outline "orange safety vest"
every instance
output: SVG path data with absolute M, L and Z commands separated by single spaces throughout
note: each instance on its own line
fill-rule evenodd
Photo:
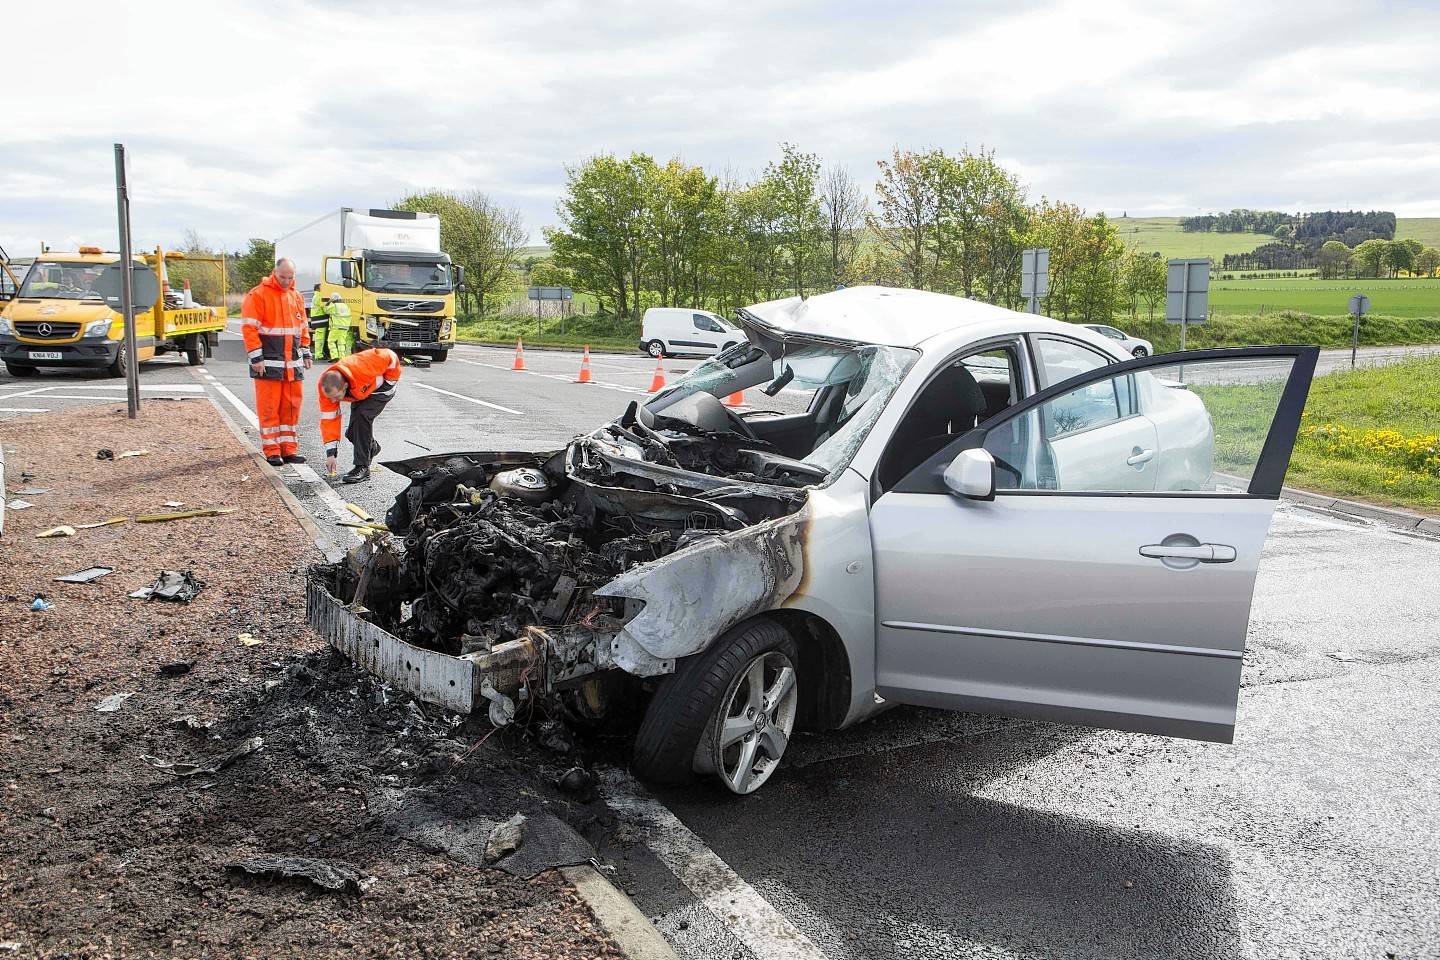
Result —
M 304 371 L 304 360 L 311 357 L 309 327 L 303 296 L 293 288 L 286 290 L 281 288 L 271 274 L 248 292 L 242 304 L 242 334 L 250 364 L 262 359 L 265 368 L 258 378 L 280 380 L 302 380 Z
M 343 402 L 359 402 L 371 396 L 391 396 L 401 375 L 400 357 L 392 350 L 382 348 L 368 350 L 342 358 L 330 369 L 338 369 L 349 383 Z M 341 429 L 340 401 L 333 400 L 319 391 L 321 437 L 326 446 L 327 457 L 337 455 Z

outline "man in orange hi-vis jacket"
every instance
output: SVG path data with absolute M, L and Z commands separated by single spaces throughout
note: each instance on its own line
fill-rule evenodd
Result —
M 350 422 L 345 434 L 353 446 L 354 467 L 341 478 L 345 484 L 370 480 L 370 464 L 380 451 L 380 445 L 373 440 L 373 423 L 392 397 L 401 374 L 400 359 L 394 351 L 379 348 L 344 357 L 324 372 L 319 379 L 321 437 L 326 447 L 327 469 L 332 475 L 335 471 L 340 435 L 340 402 L 352 403 Z
M 277 467 L 287 463 L 304 463 L 306 458 L 298 453 L 298 427 L 302 396 L 303 371 L 311 367 L 310 334 L 304 298 L 294 287 L 295 265 L 288 258 L 277 261 L 274 272 L 247 293 L 242 306 L 242 333 L 256 392 L 256 402 L 262 448 L 268 463 Z

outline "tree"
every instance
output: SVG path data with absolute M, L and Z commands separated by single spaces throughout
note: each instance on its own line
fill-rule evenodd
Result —
M 393 205 L 395 209 L 436 214 L 440 219 L 442 247 L 452 261 L 465 269 L 466 290 L 460 293 L 461 312 L 469 313 L 473 302 L 477 313 L 484 314 L 486 299 L 515 284 L 513 266 L 516 256 L 529 237 L 522 216 L 517 209 L 500 205 L 478 189 L 460 192 L 432 190 L 422 194 L 409 196 Z
M 889 161 L 879 161 L 880 178 L 876 185 L 876 210 L 867 217 L 867 222 L 882 243 L 892 251 L 910 286 L 916 289 L 928 289 L 934 277 L 934 255 L 932 251 L 932 235 L 935 229 L 938 211 L 937 185 L 934 180 L 935 165 L 928 155 L 900 151 L 897 147 Z
M 821 212 L 825 222 L 825 239 L 829 261 L 827 282 L 831 290 L 841 285 L 857 282 L 858 278 L 852 271 L 856 263 L 860 248 L 861 233 L 868 211 L 868 200 L 845 166 L 832 166 L 822 176 L 819 187 Z
M 805 297 L 809 277 L 822 260 L 825 234 L 825 222 L 817 192 L 821 164 L 815 155 L 801 152 L 793 144 L 781 143 L 783 158 L 779 164 L 767 163 L 762 181 L 773 199 L 775 207 L 778 248 L 784 259 L 790 285 L 798 296 Z
M 1324 243 L 1316 256 L 1316 263 L 1322 279 L 1335 279 L 1345 274 L 1348 270 L 1351 260 L 1351 250 L 1343 243 L 1337 240 L 1331 240 Z
M 1050 277 L 1049 292 L 1045 302 L 1047 315 L 1069 319 L 1077 269 L 1082 260 L 1081 237 L 1085 220 L 1083 211 L 1077 206 L 1060 202 L 1053 203 L 1042 197 L 1039 206 L 1032 211 L 1032 221 L 1024 246 L 1049 249 Z
M 661 306 L 701 306 L 708 291 L 715 265 L 715 248 L 725 216 L 724 203 L 719 191 L 718 178 L 707 175 L 702 168 L 683 164 L 679 159 L 672 159 L 663 167 L 654 168 L 646 179 L 646 219 L 650 250 L 646 259 L 649 267 L 644 279 L 646 289 L 658 292 Z
M 562 225 L 544 230 L 558 266 L 573 270 L 578 285 L 604 302 L 614 303 L 618 316 L 638 318 L 638 295 L 648 264 L 646 193 L 656 164 L 647 154 L 633 154 L 624 162 L 609 154 L 596 156 L 576 167 L 567 166 L 566 190 L 556 207 Z
M 1382 259 L 1385 266 L 1389 269 L 1391 278 L 1397 276 L 1400 271 L 1409 271 L 1413 268 L 1414 260 L 1414 250 L 1403 241 L 1382 241 L 1384 245 Z
M 197 258 L 195 262 L 173 259 L 165 261 L 164 274 L 171 290 L 181 290 L 187 280 L 190 284 L 193 299 L 200 304 L 222 304 L 221 275 L 219 263 L 199 262 L 200 257 L 221 258 L 222 253 L 213 249 L 209 241 L 192 228 L 187 228 L 182 231 L 181 239 L 178 243 L 165 248 L 166 252 Z M 272 260 L 265 270 L 267 275 L 273 267 Z
M 1428 277 L 1434 276 L 1440 268 L 1440 249 L 1432 247 L 1425 247 L 1415 259 L 1415 271 L 1419 276 Z
M 1022 241 L 1030 216 L 1024 201 L 1024 191 L 1017 178 L 994 160 L 994 151 L 972 154 L 966 149 L 953 159 L 938 151 L 932 154 L 933 176 L 937 185 L 936 272 L 967 297 L 980 296 L 991 302 L 1014 303 L 1018 298 L 1018 279 Z
M 1167 282 L 1167 267 L 1165 261 L 1158 255 L 1143 253 L 1136 250 L 1127 250 L 1120 263 L 1120 292 L 1130 306 L 1130 315 L 1135 316 L 1140 305 L 1144 304 L 1148 310 L 1147 319 L 1153 320 L 1155 308 L 1165 301 Z
M 1080 238 L 1079 258 L 1075 266 L 1075 279 L 1073 301 L 1078 313 L 1085 322 L 1109 321 L 1120 302 L 1119 261 L 1125 250 L 1114 225 L 1101 213 L 1084 221 Z
M 251 237 L 248 241 L 248 249 L 243 253 L 236 254 L 233 263 L 232 292 L 245 292 L 261 282 L 273 271 L 275 264 L 275 247 L 272 241 Z
M 1361 243 L 1354 249 L 1352 256 L 1358 272 L 1362 276 L 1379 277 L 1386 257 L 1386 252 L 1389 246 L 1389 241 L 1378 239 L 1370 239 Z

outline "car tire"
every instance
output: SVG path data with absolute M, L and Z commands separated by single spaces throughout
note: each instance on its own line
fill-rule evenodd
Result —
M 433 363 L 444 363 L 449 357 L 449 352 L 441 350 L 442 351 L 431 351 L 427 354 Z
M 1137 346 L 1132 351 L 1132 356 L 1137 359 L 1146 357 L 1150 354 L 1144 346 Z
M 208 341 L 204 334 L 195 334 L 193 345 L 188 347 L 185 351 L 187 364 L 191 366 L 198 366 L 204 363 L 209 354 Z
M 125 343 L 121 342 L 118 346 L 115 359 L 107 366 L 106 371 L 109 376 L 113 378 L 122 378 L 126 376 L 126 370 L 128 359 L 127 349 Z
M 659 340 L 651 340 L 645 345 L 648 353 L 652 358 L 660 359 L 665 357 L 664 344 Z
M 5 367 L 8 374 L 13 377 L 18 378 L 27 378 L 37 376 L 39 371 L 37 367 L 33 366 L 15 364 L 5 360 Z
M 734 627 L 703 653 L 682 661 L 656 691 L 635 738 L 631 769 L 644 780 L 670 784 L 689 782 L 696 773 L 715 773 L 732 793 L 747 795 L 765 783 L 781 761 L 798 713 L 797 652 L 794 638 L 773 620 L 759 619 Z

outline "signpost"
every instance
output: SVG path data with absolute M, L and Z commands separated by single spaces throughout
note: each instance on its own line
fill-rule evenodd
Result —
M 565 305 L 573 299 L 573 293 L 572 288 L 555 286 L 529 286 L 528 291 L 528 299 L 535 301 L 537 305 L 537 335 L 541 332 L 541 318 L 542 302 L 548 300 L 559 301 L 561 305 L 561 333 L 564 334 L 564 325 Z
M 1354 330 L 1352 346 L 1352 370 L 1356 366 L 1361 318 L 1370 311 L 1370 301 L 1367 295 L 1357 294 L 1351 297 L 1348 306 L 1348 311 L 1354 318 Z
M 1021 295 L 1028 300 L 1030 314 L 1039 314 L 1038 299 L 1048 295 L 1049 253 L 1048 247 L 1022 250 Z
M 1208 287 L 1210 262 L 1208 258 L 1192 259 L 1175 259 L 1167 261 L 1166 324 L 1179 324 L 1181 328 L 1180 350 L 1186 350 L 1186 331 L 1188 324 L 1206 322 L 1208 310 Z
M 114 146 L 115 156 L 121 275 L 121 295 L 124 324 L 125 377 L 127 386 L 128 419 L 138 419 L 139 393 L 134 294 L 134 264 L 132 259 L 130 221 L 125 146 L 117 142 Z

